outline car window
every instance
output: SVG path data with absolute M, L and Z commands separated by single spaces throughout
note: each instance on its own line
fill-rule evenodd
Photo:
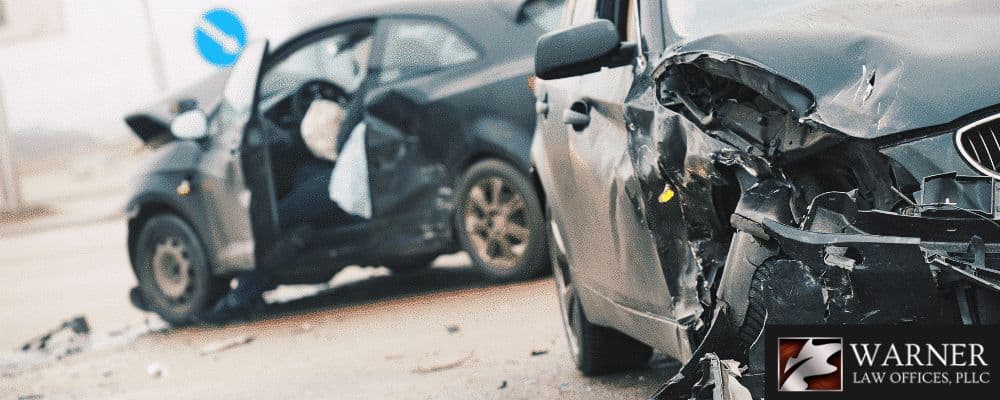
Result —
M 456 32 L 440 23 L 421 20 L 390 20 L 386 22 L 384 51 L 379 68 L 381 72 L 380 79 L 383 82 L 440 70 L 449 67 L 467 63 L 476 60 L 479 56 L 476 50 Z
M 360 86 L 368 72 L 370 55 L 373 44 L 373 38 L 370 29 L 348 29 L 313 42 L 295 51 L 268 71 L 262 85 L 262 98 L 281 98 L 295 90 L 308 80 L 323 79 L 336 84 L 349 93 L 355 92 Z
M 560 26 L 560 22 L 566 1 L 564 0 L 529 0 L 522 8 L 519 20 L 536 25 L 546 32 L 554 30 Z

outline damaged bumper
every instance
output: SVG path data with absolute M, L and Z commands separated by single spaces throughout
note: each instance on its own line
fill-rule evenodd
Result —
M 995 221 L 985 218 L 968 218 L 909 216 L 879 211 L 858 211 L 847 193 L 828 193 L 816 199 L 804 230 L 769 220 L 764 221 L 765 232 L 777 242 L 783 256 L 780 261 L 765 263 L 756 274 L 766 274 L 769 279 L 758 279 L 770 323 L 782 324 L 933 323 L 996 323 L 998 317 L 986 299 L 1000 292 L 1000 230 Z

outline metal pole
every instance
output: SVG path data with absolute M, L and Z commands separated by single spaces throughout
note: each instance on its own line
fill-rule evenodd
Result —
M 163 63 L 162 50 L 154 27 L 152 13 L 149 0 L 142 0 L 142 4 L 148 40 L 148 44 L 150 55 L 150 59 L 157 91 L 161 94 L 167 89 L 167 78 Z
M 13 156 L 12 142 L 9 135 L 9 131 L 5 116 L 5 108 L 3 92 L 3 88 L 0 84 L 0 211 L 16 211 L 23 207 L 20 189 L 20 183 Z

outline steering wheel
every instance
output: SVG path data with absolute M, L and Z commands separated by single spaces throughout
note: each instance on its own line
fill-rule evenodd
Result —
M 291 103 L 292 112 L 300 119 L 304 117 L 312 102 L 318 99 L 325 99 L 334 101 L 341 105 L 346 107 L 350 100 L 350 96 L 344 88 L 334 83 L 320 79 L 314 79 L 304 83 L 300 87 L 294 94 Z

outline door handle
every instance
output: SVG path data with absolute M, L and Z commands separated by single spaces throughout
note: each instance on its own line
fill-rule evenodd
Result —
M 567 109 L 563 111 L 562 118 L 563 124 L 572 125 L 575 130 L 583 130 L 590 122 L 590 106 L 586 103 L 582 101 L 576 101 Z

